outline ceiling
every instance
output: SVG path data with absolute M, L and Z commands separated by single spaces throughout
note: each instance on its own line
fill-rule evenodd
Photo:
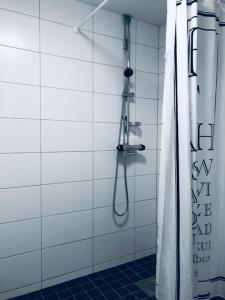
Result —
M 166 23 L 166 0 L 110 0 L 103 8 L 120 14 L 128 14 L 136 18 L 146 22 L 158 25 L 162 25 Z M 104 0 L 79 0 L 79 1 L 96 6 L 97 6 Z

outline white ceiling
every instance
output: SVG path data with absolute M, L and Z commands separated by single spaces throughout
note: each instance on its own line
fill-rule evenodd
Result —
M 104 9 L 110 10 L 110 11 L 122 14 L 128 14 L 136 18 L 147 22 L 150 23 L 158 25 L 162 25 L 166 23 L 166 0 L 110 0 L 104 7 Z M 100 4 L 103 0 L 78 0 L 86 3 L 96 6 Z

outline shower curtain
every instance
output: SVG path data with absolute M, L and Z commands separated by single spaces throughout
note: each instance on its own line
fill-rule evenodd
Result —
M 225 297 L 225 91 L 225 5 L 222 0 L 167 0 L 167 23 L 163 109 L 159 179 L 158 220 L 157 253 L 156 294 L 157 300 L 177 300 L 210 299 L 216 296 Z

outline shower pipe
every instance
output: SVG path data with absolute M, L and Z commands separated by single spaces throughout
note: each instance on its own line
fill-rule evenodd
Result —
M 100 5 L 95 8 L 93 12 L 88 15 L 84 20 L 85 21 L 81 22 L 78 26 L 73 26 L 73 30 L 77 33 L 79 33 L 82 26 L 93 16 L 108 2 L 111 0 L 104 0 Z
M 131 17 L 128 15 L 123 15 L 124 29 L 124 41 L 123 45 L 124 55 L 124 64 L 125 66 L 123 74 L 124 74 L 124 86 L 122 96 L 122 104 L 119 130 L 117 150 L 115 177 L 113 193 L 113 213 L 119 217 L 123 216 L 128 213 L 129 207 L 129 197 L 127 177 L 127 156 L 131 154 L 136 154 L 136 151 L 141 151 L 145 150 L 145 146 L 141 144 L 137 145 L 130 145 L 129 143 L 130 127 L 134 127 L 141 126 L 141 122 L 130 122 L 130 100 L 136 95 L 130 91 L 130 84 L 131 86 L 130 78 L 133 74 L 133 70 L 130 64 L 130 43 L 131 45 L 130 36 L 130 27 Z M 118 177 L 118 173 L 119 163 L 122 163 L 124 175 L 124 179 L 126 202 L 126 207 L 123 213 L 118 212 L 116 205 L 116 194 Z M 122 138 L 122 144 L 120 143 Z

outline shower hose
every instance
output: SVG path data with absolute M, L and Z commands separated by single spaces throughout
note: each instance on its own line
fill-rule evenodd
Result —
M 127 152 L 126 150 L 121 154 L 118 150 L 117 152 L 116 163 L 115 178 L 113 194 L 113 210 L 114 214 L 121 217 L 125 215 L 128 211 L 129 207 L 129 195 L 128 191 L 127 172 Z M 119 167 L 120 155 L 123 155 L 123 160 L 124 182 L 125 188 L 126 204 L 125 212 L 119 213 L 116 207 L 116 194 L 118 178 L 118 171 Z M 118 145 L 120 144 L 122 131 L 123 124 L 125 121 L 123 117 L 124 117 L 125 102 L 125 98 L 123 97 L 121 112 L 120 121 L 119 132 L 118 141 Z M 128 80 L 126 80 L 125 83 L 124 90 L 126 90 L 127 84 L 129 84 Z M 123 138 L 124 140 L 125 143 L 125 134 Z

